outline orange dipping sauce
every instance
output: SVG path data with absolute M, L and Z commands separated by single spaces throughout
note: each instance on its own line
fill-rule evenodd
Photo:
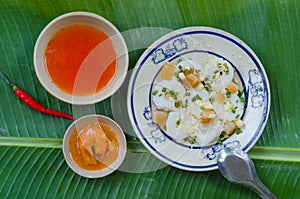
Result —
M 95 27 L 84 24 L 75 24 L 66 27 L 60 30 L 52 37 L 47 46 L 45 53 L 45 60 L 48 73 L 54 84 L 64 92 L 72 95 L 81 96 L 91 95 L 97 93 L 107 86 L 114 76 L 117 67 L 116 54 L 112 41 L 109 38 L 104 32 Z

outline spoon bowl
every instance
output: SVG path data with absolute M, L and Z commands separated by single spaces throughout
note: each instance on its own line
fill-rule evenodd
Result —
M 225 178 L 231 182 L 245 186 L 252 189 L 257 193 L 263 198 L 268 199 L 278 199 L 260 180 L 257 175 L 253 161 L 249 157 L 246 153 L 239 148 L 228 147 L 223 149 L 219 154 L 217 160 L 218 166 L 221 173 Z

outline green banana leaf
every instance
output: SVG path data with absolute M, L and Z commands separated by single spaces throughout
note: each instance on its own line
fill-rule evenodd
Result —
M 296 0 L 147 0 L 77 0 L 57 0 L 53 1 L 39 0 L 26 1 L 10 0 L 0 0 L 0 68 L 19 86 L 42 104 L 53 109 L 71 113 L 75 108 L 58 100 L 45 91 L 35 75 L 33 64 L 33 51 L 36 40 L 41 30 L 53 19 L 62 14 L 73 11 L 86 11 L 98 14 L 108 19 L 123 33 L 130 51 L 130 68 L 132 68 L 146 47 L 168 31 L 190 26 L 210 26 L 227 31 L 237 36 L 250 46 L 261 60 L 269 78 L 271 90 L 271 109 L 269 119 L 262 136 L 249 153 L 253 160 L 261 180 L 280 198 L 299 198 L 300 194 L 300 80 L 299 76 L 300 68 L 300 2 Z M 0 198 L 240 198 L 260 198 L 256 193 L 246 188 L 228 182 L 218 171 L 200 172 L 187 172 L 165 165 L 153 157 L 134 136 L 128 136 L 128 152 L 139 155 L 133 164 L 137 171 L 141 171 L 151 165 L 152 171 L 135 173 L 119 170 L 106 177 L 98 179 L 87 179 L 75 174 L 65 163 L 62 151 L 62 138 L 71 121 L 43 114 L 31 109 L 18 100 L 11 88 L 1 78 L 0 88 Z M 112 118 L 111 98 L 95 105 L 91 110 Z M 145 35 L 131 30 L 156 26 Z M 76 107 L 84 114 L 89 107 Z M 164 29 L 157 32 L 157 27 Z

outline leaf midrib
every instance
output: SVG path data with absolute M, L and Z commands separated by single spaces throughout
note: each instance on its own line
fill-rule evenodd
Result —
M 28 147 L 47 148 L 62 148 L 62 144 L 63 140 L 60 138 L 38 138 L 20 137 L 0 137 L 0 146 L 11 146 Z
M 283 161 L 296 162 L 300 162 L 300 148 L 273 147 L 267 146 L 254 146 L 248 153 L 251 158 L 254 159 L 274 161 Z M 0 137 L 0 146 L 6 146 L 25 147 L 48 148 L 53 148 L 62 149 L 63 138 L 40 138 L 18 137 Z M 128 148 L 128 151 L 133 152 L 144 153 L 148 153 L 148 149 L 136 149 L 138 150 Z M 142 144 L 138 141 L 129 141 L 130 144 Z

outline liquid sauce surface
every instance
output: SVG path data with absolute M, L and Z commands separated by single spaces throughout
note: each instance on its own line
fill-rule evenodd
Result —
M 69 142 L 69 150 L 72 158 L 77 165 L 81 168 L 92 171 L 104 169 L 113 163 L 117 159 L 118 155 L 119 148 L 119 144 L 116 133 L 110 128 L 110 126 L 102 122 L 98 122 L 100 123 L 96 123 L 86 124 L 81 126 L 71 134 Z M 96 138 L 94 133 L 99 130 L 96 129 L 99 124 L 100 127 L 105 134 L 104 137 L 100 135 L 99 139 Z
M 65 27 L 57 32 L 48 43 L 45 53 L 46 68 L 54 84 L 66 93 L 78 96 L 85 96 L 94 94 L 98 92 L 106 86 L 110 82 L 114 75 L 117 67 L 116 54 L 112 42 L 106 34 L 100 30 L 92 26 L 83 24 L 75 24 Z

